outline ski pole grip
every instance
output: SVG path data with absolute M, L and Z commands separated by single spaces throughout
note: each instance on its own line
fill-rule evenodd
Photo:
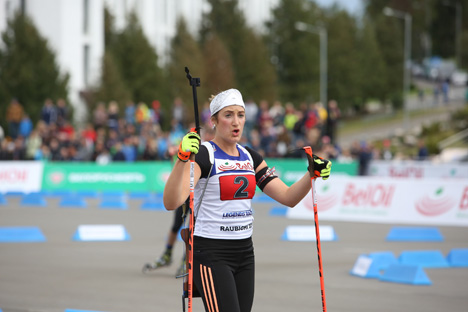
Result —
M 311 178 L 315 178 L 314 167 L 314 161 L 312 149 L 310 146 L 305 146 L 307 147 L 303 147 L 303 149 L 305 152 L 307 156 L 309 165 L 307 169 L 308 169 L 309 173 Z

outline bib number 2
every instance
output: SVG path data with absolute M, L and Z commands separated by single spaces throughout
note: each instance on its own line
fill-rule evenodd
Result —
M 254 175 L 249 175 L 245 176 L 241 175 L 231 175 L 227 176 L 223 176 L 219 178 L 220 184 L 220 194 L 221 200 L 232 200 L 249 199 L 253 198 L 255 191 L 256 187 L 256 183 Z

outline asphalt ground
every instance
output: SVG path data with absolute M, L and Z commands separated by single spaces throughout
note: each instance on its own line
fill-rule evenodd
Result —
M 48 240 L 37 243 L 0 243 L 0 309 L 4 312 L 63 312 L 67 309 L 112 312 L 182 311 L 181 296 L 182 281 L 174 278 L 183 250 L 182 241 L 177 243 L 174 252 L 174 264 L 146 274 L 140 272 L 143 264 L 158 257 L 164 249 L 166 236 L 173 219 L 173 212 L 140 210 L 141 200 L 130 198 L 128 210 L 99 209 L 99 199 L 88 199 L 88 208 L 60 208 L 58 198 L 47 198 L 48 207 L 35 207 L 21 206 L 19 197 L 7 197 L 8 204 L 0 206 L 0 226 L 38 226 Z M 332 225 L 338 237 L 336 241 L 322 242 L 322 252 L 327 305 L 327 310 L 335 312 L 398 311 L 438 311 L 462 312 L 468 310 L 468 268 L 424 269 L 433 285 L 423 286 L 385 282 L 353 276 L 349 273 L 360 254 L 381 251 L 391 251 L 397 256 L 404 250 L 439 250 L 446 255 L 452 248 L 468 248 L 468 227 L 438 227 L 444 238 L 444 242 L 388 242 L 384 239 L 394 225 L 344 222 L 332 222 L 321 220 L 320 225 Z M 287 225 L 312 225 L 310 220 L 295 220 L 269 215 L 270 208 L 278 205 L 272 203 L 255 204 L 254 240 L 256 257 L 256 290 L 253 311 L 259 312 L 322 311 L 315 242 L 294 242 L 280 240 Z M 126 241 L 87 242 L 73 240 L 77 227 L 84 224 L 123 224 L 131 239 Z M 201 299 L 195 298 L 193 311 L 203 311 Z

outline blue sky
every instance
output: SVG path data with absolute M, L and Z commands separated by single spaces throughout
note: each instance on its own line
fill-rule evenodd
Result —
M 332 5 L 336 3 L 341 7 L 347 9 L 350 13 L 354 14 L 359 13 L 363 10 L 363 4 L 362 0 L 316 0 L 314 1 L 322 7 L 327 7 Z

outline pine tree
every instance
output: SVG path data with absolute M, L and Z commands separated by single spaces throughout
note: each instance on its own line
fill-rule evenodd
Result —
M 56 99 L 61 98 L 68 99 L 68 87 L 69 75 L 61 73 L 56 61 L 54 53 L 49 46 L 47 40 L 42 37 L 29 17 L 18 12 L 8 23 L 7 29 L 2 35 L 2 39 L 4 44 L 4 48 L 0 50 L 0 98 L 3 102 L 2 107 L 3 116 L 9 100 L 13 97 L 17 98 L 31 118 L 34 123 L 40 119 L 40 113 L 43 103 L 46 98 Z
M 364 19 L 358 46 L 358 57 L 357 62 L 359 65 L 358 75 L 360 76 L 359 81 L 359 97 L 363 103 L 370 99 L 377 99 L 381 101 L 385 101 L 387 75 L 385 71 L 386 67 L 382 55 L 381 48 L 378 44 L 377 39 L 377 35 L 375 29 L 368 18 Z
M 204 57 L 206 78 L 205 80 L 204 87 L 210 95 L 214 95 L 224 90 L 236 87 L 231 58 L 229 52 L 223 43 L 216 34 L 213 34 L 205 40 L 204 49 Z
M 268 22 L 269 33 L 268 40 L 272 55 L 275 60 L 280 89 L 280 98 L 284 101 L 293 101 L 296 105 L 300 102 L 319 98 L 319 83 L 320 79 L 319 62 L 319 36 L 310 33 L 299 31 L 295 28 L 295 21 L 301 21 L 308 24 L 315 25 L 318 21 L 323 20 L 320 9 L 313 3 L 302 0 L 282 0 L 273 11 L 273 16 L 272 20 Z
M 248 29 L 245 33 L 244 38 L 244 44 L 246 48 L 239 50 L 239 66 L 242 70 L 237 70 L 237 79 L 239 87 L 246 98 L 250 97 L 258 103 L 262 100 L 266 100 L 271 103 L 278 98 L 277 77 L 275 69 L 272 63 L 271 63 L 267 48 L 261 37 L 254 33 L 252 30 Z
M 115 40 L 110 40 L 110 52 L 112 53 L 124 80 L 130 91 L 134 102 L 144 102 L 148 104 L 155 100 L 160 100 L 163 104 L 167 103 L 168 95 L 167 89 L 164 80 L 164 74 L 162 70 L 158 65 L 158 56 L 154 48 L 153 48 L 144 34 L 135 12 L 131 12 L 128 17 L 127 25 L 124 30 L 116 35 Z
M 95 94 L 94 100 L 92 105 L 89 110 L 92 111 L 97 103 L 101 101 L 103 102 L 107 102 L 115 100 L 119 105 L 120 111 L 123 111 L 127 102 L 132 100 L 131 94 L 124 81 L 119 70 L 116 65 L 113 55 L 107 50 L 104 55 L 102 60 L 100 85 Z
M 192 76 L 201 78 L 201 86 L 197 90 L 198 99 L 200 103 L 207 100 L 208 94 L 205 77 L 203 57 L 201 49 L 197 42 L 188 31 L 186 23 L 184 19 L 179 19 L 176 28 L 176 33 L 171 42 L 171 58 L 168 67 L 168 81 L 170 81 L 171 98 L 180 97 L 185 104 L 188 112 L 193 115 L 193 100 L 192 89 L 186 76 L 185 67 L 188 67 Z M 188 116 L 189 121 L 194 119 Z
M 400 20 L 384 16 L 380 16 L 375 19 L 374 24 L 378 34 L 377 39 L 381 48 L 383 58 L 385 65 L 386 80 L 387 84 L 384 93 L 385 98 L 392 100 L 395 108 L 401 107 L 403 102 L 402 94 L 403 90 L 403 62 L 404 58 L 403 39 L 403 25 Z
M 264 42 L 247 24 L 244 16 L 238 6 L 238 0 L 209 0 L 212 10 L 204 16 L 200 32 L 202 42 L 206 41 L 214 32 L 224 44 L 229 52 L 232 60 L 233 72 L 237 86 L 244 95 L 251 97 L 257 100 L 264 99 L 272 99 L 276 98 L 276 74 L 272 65 Z
M 356 20 L 345 11 L 334 7 L 327 12 L 326 25 L 328 36 L 328 94 L 340 103 L 340 107 L 344 109 L 362 102 L 359 98 L 360 90 L 360 77 L 359 73 L 361 69 L 357 60 L 358 59 L 357 24 Z

